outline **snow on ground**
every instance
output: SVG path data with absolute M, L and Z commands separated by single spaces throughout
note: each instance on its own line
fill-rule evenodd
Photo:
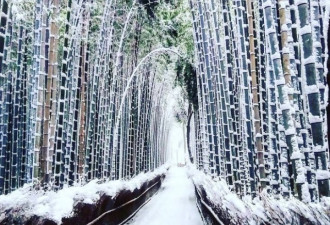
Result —
M 287 200 L 282 197 L 276 198 L 264 192 L 261 193 L 260 198 L 251 199 L 251 197 L 247 196 L 240 199 L 237 194 L 231 191 L 229 187 L 224 180 L 214 180 L 209 176 L 198 170 L 192 165 L 188 165 L 188 174 L 196 186 L 202 186 L 206 193 L 209 201 L 213 203 L 218 208 L 228 213 L 234 224 L 252 224 L 250 225 L 260 224 L 263 222 L 275 224 L 302 224 L 299 220 L 299 216 L 306 218 L 314 224 L 330 224 L 330 220 L 329 216 L 330 210 L 330 198 L 322 197 L 321 202 L 313 203 L 305 203 L 293 197 Z
M 167 163 L 152 172 L 142 173 L 127 181 L 120 180 L 114 181 L 102 182 L 99 180 L 94 180 L 85 185 L 77 184 L 75 186 L 67 187 L 56 192 L 54 191 L 43 191 L 41 190 L 37 191 L 33 189 L 31 185 L 27 185 L 7 195 L 0 195 L 0 221 L 5 218 L 4 212 L 12 208 L 19 209 L 19 213 L 28 217 L 35 215 L 50 219 L 58 223 L 61 223 L 61 218 L 71 216 L 74 207 L 78 202 L 91 203 L 97 202 L 103 193 L 111 196 L 115 196 L 120 191 L 124 189 L 133 191 L 135 188 L 139 188 L 145 182 L 152 179 L 161 174 L 165 174 L 168 168 Z
M 133 225 L 145 225 L 149 224 L 154 225 L 202 225 L 203 223 L 199 212 L 196 205 L 196 198 L 192 181 L 187 176 L 187 167 L 178 167 L 172 166 L 168 172 L 160 190 L 133 218 L 128 224 Z

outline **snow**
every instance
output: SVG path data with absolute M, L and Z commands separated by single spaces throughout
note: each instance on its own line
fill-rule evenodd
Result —
M 268 35 L 276 32 L 277 31 L 273 28 L 268 28 L 270 29 L 266 29 L 265 34 Z M 268 7 L 268 6 L 267 5 L 267 7 Z
M 54 191 L 34 191 L 31 185 L 27 185 L 7 195 L 0 196 L 0 215 L 7 210 L 13 208 L 18 209 L 21 214 L 25 213 L 25 216 L 31 216 L 36 215 L 41 217 L 50 219 L 58 223 L 61 223 L 61 218 L 71 216 L 74 207 L 78 202 L 91 203 L 95 203 L 101 196 L 103 194 L 110 196 L 115 196 L 120 190 L 127 189 L 132 191 L 136 188 L 139 188 L 146 181 L 151 180 L 157 176 L 166 172 L 169 165 L 165 164 L 153 172 L 143 173 L 140 174 L 128 181 L 119 180 L 115 181 L 110 181 L 102 183 L 100 180 L 94 180 L 85 185 L 77 184 L 71 187 L 66 187 L 56 192 Z
M 317 93 L 319 92 L 319 87 L 318 89 L 317 85 L 311 85 L 307 86 L 306 84 L 305 88 L 305 92 L 308 96 L 308 94 Z
M 298 159 L 302 159 L 305 157 L 301 154 L 302 153 L 298 151 L 294 151 L 292 154 L 291 159 L 293 160 Z
M 289 54 L 290 53 L 290 49 L 287 47 L 283 47 L 282 49 L 282 53 L 285 54 Z M 283 29 L 283 28 L 282 27 L 282 29 Z
M 281 85 L 285 85 L 285 81 L 284 77 L 283 77 L 279 78 L 279 79 L 275 81 L 275 83 L 277 86 Z M 279 54 L 279 53 L 278 52 L 278 54 Z
M 310 34 L 311 32 L 311 26 L 309 25 L 305 25 L 305 26 L 299 29 L 299 34 L 302 36 L 306 34 Z
M 301 4 L 307 4 L 307 0 L 296 0 L 295 3 L 297 6 Z
M 287 102 L 280 105 L 281 110 L 284 110 L 282 111 L 287 110 L 291 109 L 291 106 L 289 102 Z
M 271 7 L 273 5 L 271 0 L 266 0 L 268 1 L 263 2 L 262 7 L 263 5 L 263 8 Z
M 318 116 L 314 116 L 310 114 L 308 117 L 309 119 L 309 121 L 312 125 L 312 123 L 316 123 L 323 122 L 323 121 L 322 117 Z
M 296 129 L 293 127 L 289 128 L 285 130 L 285 135 L 292 135 L 296 134 Z
M 305 178 L 304 173 L 301 173 L 297 175 L 296 183 L 299 184 L 304 184 L 306 179 Z
M 280 183 L 278 181 L 274 180 L 270 180 L 270 185 L 278 185 Z
M 309 57 L 304 59 L 304 57 L 302 60 L 305 65 L 313 63 L 315 63 L 315 57 L 316 56 L 312 55 Z
M 254 136 L 257 138 L 261 138 L 262 136 L 262 134 L 258 133 Z
M 311 200 L 310 192 L 309 191 L 308 184 L 306 183 L 305 182 L 302 186 L 302 198 L 304 202 L 310 202 Z
M 321 180 L 330 179 L 330 172 L 326 170 L 317 170 L 316 173 L 316 178 L 317 180 Z
M 289 30 L 287 24 L 284 24 L 281 26 L 281 31 L 288 31 Z M 282 5 L 282 6 L 280 6 L 280 8 L 285 8 L 285 3 L 283 2 L 280 3 L 280 5 Z M 284 3 L 284 4 L 281 4 L 281 3 Z
M 13 16 L 14 14 L 15 19 L 19 21 L 23 21 L 26 20 L 29 15 L 29 12 L 30 8 L 28 11 L 26 7 L 29 7 L 35 3 L 34 0 L 11 0 L 7 2 L 10 4 L 10 3 L 12 4 L 11 9 Z
M 187 176 L 187 167 L 171 167 L 169 170 L 167 175 L 158 194 L 152 197 L 151 201 L 146 204 L 127 224 L 134 225 L 144 225 L 148 224 L 157 225 L 182 225 L 186 224 L 193 225 L 202 225 L 203 223 L 200 214 L 196 205 L 196 200 L 193 183 Z
M 285 142 L 281 140 L 279 142 L 280 147 L 287 147 L 287 146 L 286 142 Z
M 327 151 L 327 146 L 326 145 L 320 146 L 322 145 L 315 145 L 317 146 L 313 146 L 313 152 L 322 152 Z
M 330 198 L 323 197 L 319 203 L 309 202 L 310 198 L 307 184 L 305 183 L 302 188 L 303 201 L 300 201 L 296 198 L 292 196 L 290 198 L 286 199 L 281 196 L 273 196 L 265 191 L 260 193 L 260 199 L 259 197 L 253 199 L 248 195 L 240 199 L 229 187 L 224 180 L 214 180 L 209 176 L 198 170 L 192 166 L 190 166 L 189 173 L 195 185 L 198 187 L 202 186 L 206 192 L 208 200 L 214 204 L 219 210 L 224 210 L 228 213 L 233 224 L 250 224 L 252 225 L 265 223 L 269 224 L 300 224 L 300 216 L 306 218 L 316 224 L 330 224 L 329 212 L 330 208 Z M 285 186 L 281 185 L 283 189 L 287 189 Z
M 280 59 L 281 57 L 281 56 L 279 52 L 275 52 L 277 53 L 272 54 L 271 58 L 273 59 L 271 60 Z

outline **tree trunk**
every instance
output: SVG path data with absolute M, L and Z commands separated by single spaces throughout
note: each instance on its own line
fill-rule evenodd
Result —
M 186 139 L 187 143 L 188 151 L 190 162 L 191 163 L 193 164 L 194 163 L 194 159 L 192 155 L 190 139 L 190 135 L 191 135 L 190 133 L 191 127 L 190 125 L 192 116 L 194 113 L 192 107 L 192 106 L 193 105 L 189 104 L 188 109 L 188 117 L 186 131 L 187 129 L 187 141 Z

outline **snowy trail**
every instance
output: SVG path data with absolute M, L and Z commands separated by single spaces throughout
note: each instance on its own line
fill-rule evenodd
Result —
M 175 167 L 171 167 L 168 172 L 160 190 L 133 218 L 126 224 L 133 225 L 204 225 L 196 205 L 196 199 L 194 191 L 194 187 L 191 180 L 187 177 L 186 168 Z

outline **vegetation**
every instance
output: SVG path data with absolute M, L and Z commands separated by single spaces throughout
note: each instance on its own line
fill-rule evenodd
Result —
M 328 54 L 328 30 L 329 10 L 326 1 L 318 0 L 216 0 L 131 0 L 127 1 L 105 0 L 0 0 L 1 18 L 0 48 L 0 194 L 6 194 L 27 183 L 33 183 L 36 188 L 56 189 L 79 182 L 83 183 L 95 179 L 129 179 L 142 172 L 150 171 L 164 163 L 168 140 L 168 128 L 165 97 L 172 87 L 165 75 L 172 71 L 176 73 L 175 85 L 182 87 L 184 97 L 189 104 L 182 104 L 176 115 L 178 120 L 186 126 L 189 157 L 196 167 L 216 179 L 223 179 L 240 197 L 247 196 L 256 197 L 263 193 L 287 198 L 294 196 L 306 202 L 317 201 L 323 196 L 329 196 L 329 152 L 326 109 L 328 92 L 326 79 Z
M 211 175 L 223 179 L 241 196 L 258 196 L 263 190 L 275 196 L 282 195 L 287 198 L 292 195 L 306 202 L 317 201 L 320 196 L 329 196 L 329 168 L 328 143 L 324 96 L 326 63 L 326 34 L 328 27 L 323 27 L 329 16 L 324 1 L 282 1 L 264 0 L 258 1 L 232 0 L 210 1 L 198 0 L 189 2 L 193 18 L 195 50 L 197 59 L 198 109 L 194 111 L 194 137 L 196 149 L 195 159 L 198 168 Z

